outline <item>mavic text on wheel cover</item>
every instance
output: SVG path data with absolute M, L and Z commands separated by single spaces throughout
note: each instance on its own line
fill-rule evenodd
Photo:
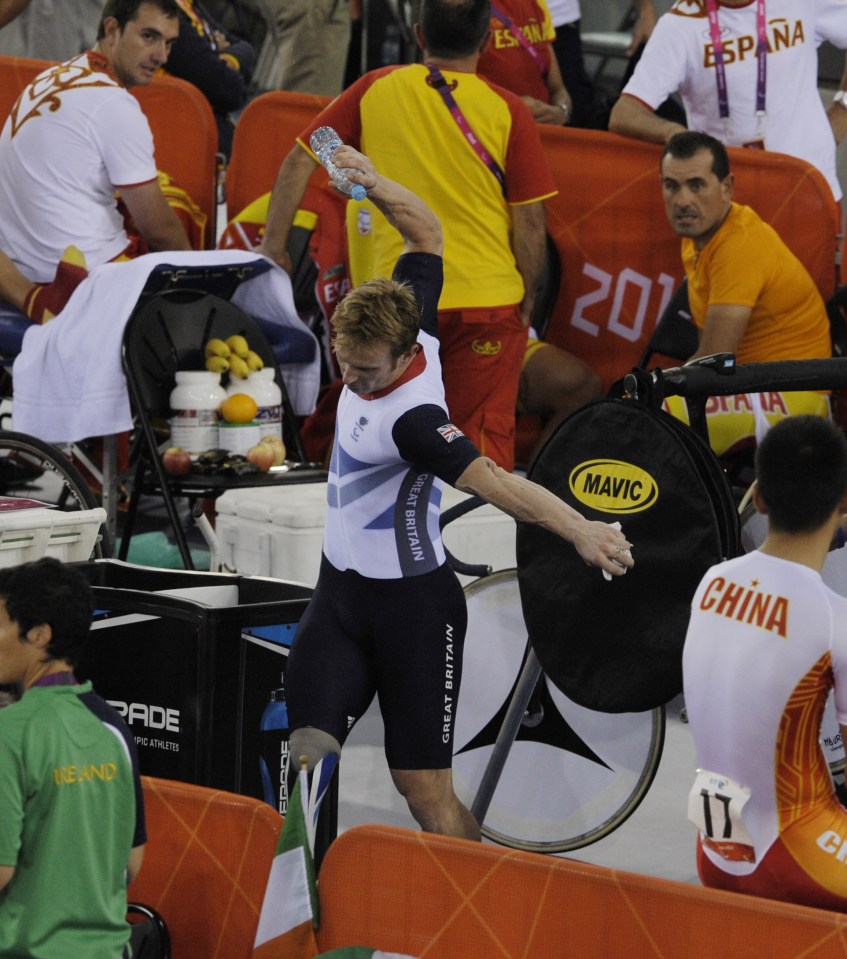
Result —
M 531 642 L 546 673 L 565 695 L 586 708 L 611 712 L 646 711 L 667 702 L 681 691 L 681 653 L 694 589 L 709 566 L 739 551 L 738 521 L 729 486 L 716 458 L 695 433 L 665 413 L 654 411 L 633 400 L 600 400 L 586 406 L 567 419 L 544 447 L 530 476 L 590 519 L 620 523 L 633 548 L 636 568 L 610 582 L 559 539 L 540 527 L 518 524 L 517 554 L 522 605 Z

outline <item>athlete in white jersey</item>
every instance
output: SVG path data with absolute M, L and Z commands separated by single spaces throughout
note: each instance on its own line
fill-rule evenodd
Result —
M 148 251 L 189 250 L 188 237 L 159 187 L 150 127 L 129 87 L 148 84 L 165 62 L 179 30 L 175 0 L 106 0 L 95 49 L 42 72 L 24 90 L 6 120 L 0 140 L 0 300 L 32 316 L 28 301 L 35 284 L 51 282 L 66 248 L 75 246 L 88 268 Z M 118 193 L 139 235 L 130 238 L 116 201 Z M 1 302 L 0 313 L 9 309 Z
M 703 884 L 827 908 L 847 909 L 847 811 L 838 803 L 819 737 L 824 706 L 831 688 L 843 737 L 847 721 L 847 601 L 824 585 L 820 574 L 829 546 L 847 510 L 847 443 L 840 431 L 825 419 L 799 415 L 776 424 L 758 447 L 754 503 L 769 519 L 769 533 L 760 550 L 711 568 L 695 593 L 683 655 L 684 694 L 699 768 L 689 799 L 689 815 L 699 827 L 698 867 Z
M 380 579 L 419 575 L 433 571 L 446 561 L 438 527 L 443 480 L 414 464 L 439 460 L 456 462 L 455 480 L 478 452 L 447 419 L 437 337 L 422 327 L 417 338 L 418 352 L 401 378 L 377 394 L 345 389 L 340 397 L 328 488 L 328 511 L 324 539 L 324 554 L 337 570 L 354 569 L 362 575 Z M 440 256 L 410 253 L 399 260 L 394 277 L 412 285 L 419 303 L 425 298 L 435 307 L 441 272 Z M 427 450 L 421 441 L 429 436 L 431 449 Z M 461 440 L 453 449 L 451 440 Z
M 41 283 L 52 278 L 63 250 L 72 242 L 83 251 L 91 267 L 111 260 L 128 247 L 129 239 L 115 201 L 115 190 L 157 181 L 151 130 L 137 100 L 108 72 L 106 61 L 91 51 L 41 73 L 20 95 L 0 135 L 0 245 L 28 278 Z
M 678 0 L 670 11 L 659 19 L 633 75 L 613 109 L 609 126 L 611 131 L 660 143 L 683 128 L 652 113 L 671 93 L 681 93 L 690 129 L 708 133 L 729 146 L 753 146 L 783 153 L 806 160 L 824 174 L 837 200 L 842 196 L 837 176 L 834 133 L 817 90 L 818 47 L 826 39 L 839 48 L 847 48 L 847 2 L 843 0 L 766 0 L 715 0 L 711 26 L 707 0 Z M 712 29 L 722 38 L 728 116 L 721 117 L 718 68 Z M 759 21 L 767 37 L 766 56 L 757 57 Z M 763 114 L 758 110 L 760 94 L 764 102 Z M 844 108 L 837 105 L 830 109 L 839 112 Z
M 293 758 L 306 757 L 311 771 L 327 753 L 339 753 L 350 727 L 378 694 L 385 725 L 385 750 L 393 780 L 423 829 L 478 839 L 480 826 L 453 793 L 451 773 L 453 721 L 459 689 L 466 614 L 463 591 L 445 559 L 437 523 L 443 481 L 480 496 L 519 519 L 540 524 L 572 543 L 587 563 L 619 576 L 633 565 L 626 537 L 608 524 L 589 522 L 547 490 L 502 470 L 480 453 L 450 420 L 444 402 L 437 339 L 437 311 L 442 281 L 442 235 L 439 220 L 415 194 L 377 174 L 367 158 L 346 145 L 335 153 L 334 162 L 368 190 L 370 198 L 405 240 L 393 279 L 374 278 L 343 299 L 333 318 L 336 354 L 345 386 L 339 404 L 328 486 L 328 513 L 321 570 L 314 595 L 298 629 L 288 662 L 286 680 Z

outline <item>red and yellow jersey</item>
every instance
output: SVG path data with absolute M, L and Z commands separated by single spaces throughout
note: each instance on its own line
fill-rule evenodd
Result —
M 445 284 L 440 303 L 441 309 L 511 305 L 521 301 L 524 290 L 511 245 L 511 206 L 537 202 L 557 193 L 532 115 L 519 98 L 471 73 L 444 71 L 444 76 L 472 131 L 505 173 L 505 191 L 465 138 L 422 64 L 380 69 L 365 75 L 333 101 L 297 139 L 305 149 L 312 131 L 323 124 L 335 128 L 342 139 L 371 157 L 378 171 L 414 191 L 435 211 L 442 223 L 445 240 Z M 402 238 L 370 203 L 349 202 L 347 224 L 352 285 L 374 276 L 389 276 L 402 249 Z
M 549 10 L 545 0 L 497 0 L 497 7 L 508 17 L 512 24 L 511 30 L 492 13 L 491 22 L 491 40 L 479 59 L 478 72 L 491 81 L 521 96 L 530 96 L 548 104 L 550 99 L 545 77 L 553 55 L 551 45 L 556 35 Z M 540 63 L 528 52 L 515 35 L 515 30 L 520 32 L 539 54 Z

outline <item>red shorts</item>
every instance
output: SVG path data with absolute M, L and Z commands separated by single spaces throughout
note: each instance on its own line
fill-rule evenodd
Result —
M 847 911 L 847 810 L 834 800 L 791 824 L 767 851 L 752 873 L 741 876 L 732 875 L 717 867 L 706 855 L 698 837 L 697 850 L 697 864 L 699 876 L 704 886 L 832 910 Z
M 479 308 L 438 311 L 440 348 L 448 411 L 452 419 L 486 456 L 508 471 L 514 468 L 515 413 L 520 373 L 529 330 L 523 326 L 518 305 L 498 308 Z

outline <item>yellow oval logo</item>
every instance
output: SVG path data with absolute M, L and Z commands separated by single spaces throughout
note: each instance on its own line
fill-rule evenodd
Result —
M 605 459 L 596 459 L 582 463 L 573 469 L 569 478 L 570 490 L 579 502 L 594 509 L 609 513 L 634 513 L 650 508 L 658 499 L 658 486 L 650 474 L 632 464 L 621 461 Z

